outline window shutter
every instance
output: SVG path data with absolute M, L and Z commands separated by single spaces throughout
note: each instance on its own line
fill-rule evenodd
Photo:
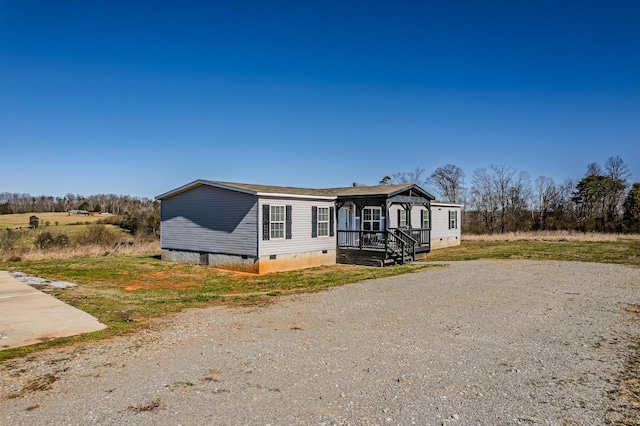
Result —
M 334 236 L 334 229 L 335 225 L 334 224 L 334 219 L 335 211 L 334 207 L 330 207 L 329 214 L 329 234 L 330 236 Z
M 270 207 L 268 204 L 264 204 L 266 205 L 263 205 L 263 222 L 262 220 L 263 228 L 263 234 L 262 239 L 265 240 L 269 240 L 270 238 Z
M 457 210 L 455 211 L 454 212 L 454 228 L 457 229 L 458 227 L 458 217 L 457 212 L 458 214 Z
M 312 234 L 312 238 L 317 238 L 317 216 L 318 218 L 317 206 L 312 206 Z
M 420 220 L 420 228 L 423 228 L 424 226 L 425 211 L 424 210 L 420 210 L 421 215 Z
M 397 227 L 400 228 L 401 226 L 401 212 L 400 208 L 397 212 Z
M 290 205 L 286 205 L 286 231 L 285 235 L 286 235 L 285 239 L 292 239 L 292 206 Z

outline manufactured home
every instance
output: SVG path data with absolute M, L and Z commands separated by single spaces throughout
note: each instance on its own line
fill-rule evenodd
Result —
M 156 197 L 161 201 L 161 236 L 162 258 L 166 260 L 200 264 L 261 274 L 338 263 L 382 266 L 422 259 L 432 249 L 460 243 L 460 204 L 434 202 L 433 196 L 415 184 L 372 186 L 355 186 L 340 188 L 312 189 L 201 180 L 197 180 Z

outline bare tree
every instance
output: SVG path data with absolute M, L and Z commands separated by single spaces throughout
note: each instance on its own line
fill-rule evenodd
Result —
M 476 213 L 470 219 L 476 216 L 476 231 L 495 232 L 496 215 L 498 208 L 491 175 L 485 167 L 474 170 L 473 177 L 473 183 L 471 188 L 469 201 L 471 209 Z
M 509 201 L 512 182 L 516 173 L 516 170 L 510 166 L 504 164 L 500 165 L 491 165 L 490 169 L 493 173 L 491 180 L 500 214 L 500 232 L 506 232 L 506 224 L 507 208 Z
M 530 230 L 530 220 L 529 209 L 532 196 L 532 191 L 529 174 L 525 171 L 520 171 L 514 177 L 508 187 L 508 194 L 506 206 L 505 222 L 504 227 L 505 231 L 509 231 Z
M 586 176 L 597 175 L 602 175 L 602 170 L 599 164 L 595 162 L 594 162 L 587 164 L 587 171 Z
M 528 229 L 529 225 L 526 219 L 532 194 L 529 175 L 525 172 L 518 173 L 514 168 L 506 165 L 491 165 L 489 169 L 481 168 L 473 172 L 473 183 L 470 194 L 470 205 L 475 211 L 482 223 L 485 232 L 504 232 L 511 230 Z
M 610 157 L 605 164 L 604 169 L 606 173 L 610 178 L 621 181 L 627 184 L 630 177 L 631 177 L 631 173 L 621 157 L 617 156 L 613 157 Z
M 535 180 L 534 187 L 534 197 L 535 201 L 534 205 L 537 215 L 536 220 L 536 224 L 539 229 L 546 229 L 548 218 L 555 205 L 557 205 L 560 195 L 555 183 L 551 177 L 540 176 Z
M 441 196 L 450 202 L 459 202 L 464 189 L 464 182 L 465 174 L 461 168 L 452 164 L 447 164 L 444 166 L 438 167 L 430 176 L 427 181 L 437 189 Z
M 415 184 L 420 185 L 423 183 L 422 176 L 425 170 L 419 167 L 415 167 L 417 168 L 412 172 L 404 172 L 396 173 L 391 176 L 392 182 L 395 184 Z

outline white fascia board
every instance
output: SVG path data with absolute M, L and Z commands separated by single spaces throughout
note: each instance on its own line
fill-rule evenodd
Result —
M 202 180 L 198 180 L 191 182 L 181 186 L 177 188 L 159 195 L 155 197 L 156 200 L 160 200 L 177 194 L 185 191 L 201 184 Z
M 256 195 L 265 197 L 284 198 L 308 199 L 325 200 L 334 200 L 338 197 L 334 196 L 325 196 L 307 195 L 295 194 L 277 193 L 257 192 Z

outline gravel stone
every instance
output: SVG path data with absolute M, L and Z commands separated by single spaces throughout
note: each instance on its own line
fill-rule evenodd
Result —
M 56 280 L 50 280 L 33 275 L 20 272 L 9 272 L 9 275 L 17 280 L 34 287 L 59 288 L 69 288 L 74 287 L 77 285 L 72 283 Z
M 0 425 L 86 425 L 90 424 L 151 425 L 487 425 L 524 424 L 528 425 L 609 424 L 622 416 L 623 404 L 616 395 L 628 345 L 639 335 L 638 322 L 630 321 L 625 307 L 640 304 L 640 269 L 626 266 L 574 262 L 483 260 L 451 263 L 417 273 L 347 285 L 322 292 L 282 297 L 269 307 L 193 309 L 157 320 L 152 328 L 131 336 L 46 351 L 0 363 Z

